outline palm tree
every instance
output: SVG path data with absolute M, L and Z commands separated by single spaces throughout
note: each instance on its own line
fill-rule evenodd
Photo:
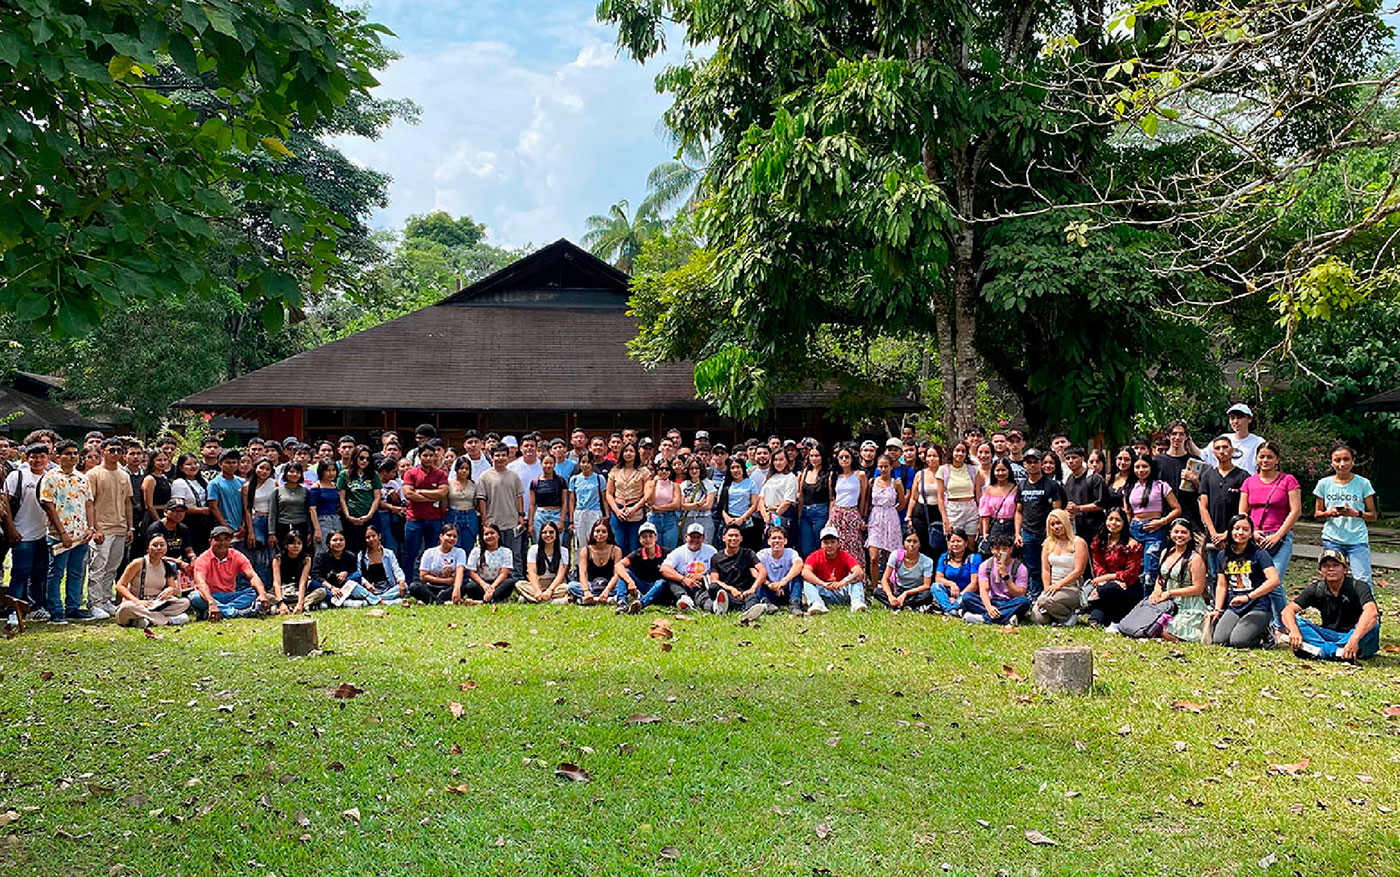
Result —
M 708 170 L 710 158 L 704 145 L 691 141 L 681 148 L 676 160 L 665 162 L 655 167 L 650 173 L 647 180 L 649 194 L 648 199 L 655 202 L 658 212 L 678 202 L 682 211 L 692 210 L 700 199 L 703 182 Z
M 591 215 L 585 221 L 586 230 L 581 241 L 595 256 L 605 260 L 611 260 L 614 266 L 625 272 L 630 272 L 636 257 L 640 254 L 645 240 L 662 227 L 662 222 L 657 215 L 659 207 L 651 196 L 642 201 L 633 218 L 628 217 L 629 202 L 624 199 L 612 205 L 606 215 Z

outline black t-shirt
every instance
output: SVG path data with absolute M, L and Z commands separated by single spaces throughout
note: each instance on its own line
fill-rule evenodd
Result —
M 556 474 L 550 478 L 540 477 L 532 480 L 530 487 L 534 490 L 536 507 L 557 508 L 562 506 L 565 491 L 567 486 L 563 478 Z
M 614 461 L 603 459 L 596 459 L 593 464 L 594 473 L 606 478 L 611 469 L 616 465 Z
M 1056 501 L 1063 504 L 1065 496 L 1063 486 L 1055 479 L 1042 475 L 1040 479 L 1033 483 L 1026 478 L 1017 482 L 1018 501 L 1022 509 L 1022 524 L 1024 528 L 1039 536 L 1045 536 L 1047 518 Z
M 643 557 L 643 552 L 640 548 L 630 553 L 627 557 L 627 568 L 634 581 L 654 583 L 661 580 L 661 567 L 667 555 L 666 551 L 658 547 L 656 556 L 648 558 Z
M 720 581 L 731 587 L 746 590 L 754 584 L 752 569 L 760 563 L 756 554 L 748 548 L 741 547 L 735 555 L 729 556 L 725 550 L 719 551 L 711 561 L 711 571 L 718 573 Z
M 1225 578 L 1227 591 L 1225 605 L 1226 610 L 1244 614 L 1255 609 L 1269 609 L 1269 595 L 1264 595 L 1239 606 L 1231 606 L 1231 601 L 1237 596 L 1246 594 L 1265 584 L 1265 570 L 1275 566 L 1272 558 L 1264 548 L 1256 548 L 1243 554 L 1236 553 L 1232 548 L 1226 548 L 1222 569 Z
M 1232 468 L 1229 473 L 1222 475 L 1217 467 L 1212 467 L 1201 473 L 1201 491 L 1207 498 L 1207 507 L 1210 518 L 1217 532 L 1223 532 L 1228 528 L 1230 519 L 1239 513 L 1240 491 L 1249 474 L 1239 467 Z
M 1101 510 L 1094 512 L 1079 512 L 1073 516 L 1076 534 L 1090 542 L 1103 527 L 1110 501 L 1108 487 L 1102 476 L 1086 468 L 1082 476 L 1067 475 L 1063 485 L 1066 504 L 1073 503 L 1080 505 L 1096 505 Z
M 158 534 L 164 537 L 167 542 L 165 556 L 170 559 L 183 561 L 185 557 L 185 549 L 191 545 L 189 527 L 183 523 L 177 523 L 174 531 L 166 530 L 163 521 L 154 521 L 147 527 L 145 535 L 148 542 L 152 538 Z
M 1193 488 L 1183 489 L 1181 478 L 1188 460 L 1197 459 L 1188 452 L 1179 456 L 1162 453 L 1155 455 L 1152 459 L 1157 471 L 1157 478 L 1172 488 L 1178 500 L 1181 510 L 1180 517 L 1191 523 L 1194 529 L 1201 530 L 1201 523 L 1198 499 L 1199 491 Z
M 327 550 L 320 553 L 315 559 L 313 566 L 313 579 L 318 582 L 325 580 L 333 574 L 344 573 L 354 574 L 357 570 L 357 560 L 354 554 L 348 550 L 342 552 L 340 557 L 336 558 L 331 551 Z
M 1366 604 L 1375 602 L 1370 584 L 1364 581 L 1357 581 L 1347 574 L 1337 595 L 1333 595 L 1323 580 L 1316 580 L 1305 588 L 1292 602 L 1301 609 L 1313 608 L 1318 610 L 1324 628 L 1335 631 L 1351 631 L 1356 627 Z

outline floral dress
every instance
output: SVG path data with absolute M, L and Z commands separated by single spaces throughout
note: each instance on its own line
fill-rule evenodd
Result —
M 897 506 L 897 493 L 895 484 L 892 480 L 887 487 L 881 487 L 878 481 L 872 482 L 871 491 L 871 508 L 869 514 L 866 546 L 889 551 L 897 551 L 901 546 L 903 538 L 901 520 Z

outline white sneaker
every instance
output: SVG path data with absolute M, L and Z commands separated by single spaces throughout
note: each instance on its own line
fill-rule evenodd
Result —
M 1105 632 L 1111 634 L 1116 634 L 1119 632 L 1118 623 L 1112 623 L 1105 628 Z
M 168 617 L 168 625 L 180 625 L 187 624 L 190 619 L 188 613 L 182 613 L 175 616 Z
M 851 604 L 851 611 L 854 613 L 867 612 L 869 609 L 868 603 L 864 601 Z
M 45 608 L 39 608 L 27 616 L 27 620 L 33 622 L 48 622 L 52 619 L 50 614 Z
M 90 608 L 91 620 L 98 621 L 108 620 L 113 617 L 114 613 L 110 613 L 104 609 L 101 605 L 95 605 Z
M 729 607 L 729 597 L 726 591 L 721 590 L 716 596 L 713 603 L 712 610 L 716 615 L 727 614 Z
M 117 611 L 117 606 L 111 601 L 100 603 L 99 605 L 102 610 L 107 613 L 109 617 L 115 618 Z
M 679 610 L 689 611 L 695 609 L 695 604 L 691 597 L 687 595 L 679 598 L 676 605 Z
M 828 614 L 830 610 L 824 603 L 820 602 L 812 605 L 805 611 L 808 616 Z
M 6 620 L 6 628 L 18 628 L 18 618 L 16 613 L 13 612 L 9 614 Z
M 986 624 L 986 617 L 982 614 L 967 612 L 962 617 L 964 622 L 970 624 Z
M 151 623 L 149 619 L 144 617 L 137 617 L 131 626 L 137 629 L 145 629 L 150 627 Z
M 345 608 L 364 608 L 367 604 L 365 600 L 347 599 L 342 601 L 342 606 Z

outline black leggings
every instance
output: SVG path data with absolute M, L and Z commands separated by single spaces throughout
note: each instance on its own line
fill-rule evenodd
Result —
M 509 599 L 514 592 L 518 579 L 508 576 L 500 585 L 496 587 L 489 602 L 496 603 L 503 602 Z M 464 598 L 476 600 L 485 600 L 485 591 L 481 586 L 469 579 L 463 582 L 462 593 Z
M 914 610 L 931 605 L 933 601 L 931 590 L 923 590 L 907 597 L 902 608 Z M 882 587 L 876 587 L 873 592 L 874 598 L 886 607 L 890 607 L 890 599 Z

